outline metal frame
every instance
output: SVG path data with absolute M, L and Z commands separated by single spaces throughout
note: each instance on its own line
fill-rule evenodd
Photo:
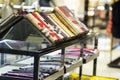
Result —
M 76 37 L 67 41 L 61 43 L 56 45 L 52 45 L 51 47 L 43 49 L 44 50 L 36 51 L 23 51 L 19 50 L 9 49 L 0 48 L 0 52 L 2 53 L 9 54 L 24 55 L 33 56 L 34 58 L 34 80 L 39 80 L 39 70 L 40 64 L 39 66 L 40 56 L 41 56 L 57 50 L 62 49 L 62 54 L 63 52 L 62 56 L 63 54 L 63 67 L 64 65 L 64 59 L 65 47 L 67 47 L 76 43 L 87 40 L 97 35 L 95 33 L 91 33 L 83 36 L 81 36 L 76 38 Z M 83 60 L 79 61 L 76 63 L 65 69 L 65 70 L 63 69 L 56 73 L 52 75 L 45 79 L 46 80 L 52 79 L 50 78 L 52 77 L 53 79 L 53 75 L 56 79 L 59 75 L 59 77 L 64 75 L 65 73 L 69 72 L 78 67 L 80 67 L 79 75 L 79 79 L 82 75 L 82 67 L 83 61 L 81 61 Z M 94 59 L 94 66 L 93 70 L 94 68 L 93 72 L 93 75 L 96 75 L 96 65 L 97 59 Z

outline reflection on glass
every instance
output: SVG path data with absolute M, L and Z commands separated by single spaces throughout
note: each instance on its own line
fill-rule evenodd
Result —
M 30 22 L 25 19 L 23 19 L 21 20 L 10 27 L 10 29 L 5 32 L 4 33 L 4 34 L 1 39 L 0 44 L 0 48 L 6 48 L 20 50 L 26 50 L 33 51 L 40 50 L 47 47 L 49 44 L 50 46 L 49 42 L 47 42 L 46 38 L 42 37 L 39 31 L 39 30 L 36 29 Z M 16 60 L 20 60 L 24 58 L 27 58 L 28 56 L 19 55 L 15 55 L 9 54 L 0 53 L 0 65 L 3 64 L 4 64 L 16 61 Z

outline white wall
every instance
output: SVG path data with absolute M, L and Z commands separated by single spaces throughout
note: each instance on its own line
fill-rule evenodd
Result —
M 64 0 L 52 0 L 57 6 L 61 6 L 64 5 Z
M 84 0 L 53 0 L 56 4 L 57 5 L 65 5 L 71 9 L 73 9 L 76 14 L 83 14 L 84 12 Z
M 65 0 L 65 5 L 69 7 L 69 8 L 74 10 L 76 14 L 77 13 L 78 14 L 79 13 L 83 13 L 84 11 L 84 0 Z

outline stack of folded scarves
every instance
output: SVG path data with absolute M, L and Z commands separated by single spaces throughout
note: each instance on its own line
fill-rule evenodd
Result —
M 8 73 L 3 73 L 2 76 L 7 77 L 12 77 L 16 78 L 25 79 L 32 80 L 33 78 L 33 66 L 31 63 L 31 65 L 24 67 L 22 67 L 18 69 L 14 69 L 10 71 L 6 72 Z M 61 62 L 57 61 L 52 62 L 50 61 L 41 61 L 40 64 L 40 75 L 39 73 L 40 77 L 40 80 L 42 80 L 46 77 L 53 74 L 58 71 L 61 67 Z

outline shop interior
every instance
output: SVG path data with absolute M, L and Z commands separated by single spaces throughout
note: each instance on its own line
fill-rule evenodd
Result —
M 120 0 L 0 0 L 0 80 L 9 80 L 7 79 L 14 80 L 120 80 L 120 27 L 119 22 L 120 18 L 119 14 Z M 83 23 L 89 30 L 89 32 L 82 35 L 78 36 L 68 39 L 64 42 L 63 40 L 59 43 L 53 44 L 40 32 L 33 27 L 34 25 L 30 23 L 30 21 L 25 20 L 29 18 L 24 15 L 30 13 L 32 14 L 32 12 L 44 12 L 48 14 L 50 14 L 57 6 L 67 6 L 75 16 L 76 18 L 77 16 L 77 21 L 79 21 Z M 90 58 L 88 53 L 87 56 L 84 61 L 84 57 L 72 55 L 70 55 L 66 58 L 65 52 L 66 52 L 73 48 L 74 49 L 80 49 L 79 52 L 84 55 L 84 50 L 88 50 L 87 53 L 92 48 L 94 49 L 92 50 L 98 50 L 93 52 L 97 52 L 97 54 L 93 55 Z M 17 76 L 11 72 L 9 71 L 17 70 L 22 68 L 27 69 L 29 66 L 30 68 L 33 73 L 31 74 L 24 74 L 24 72 L 21 74 Z M 51 68 L 52 66 L 51 72 L 52 74 L 51 75 L 46 72 L 45 73 L 41 73 L 42 70 L 46 70 L 51 71 L 47 68 Z M 113 22 L 118 22 L 117 25 L 117 29 L 115 28 L 114 30 L 114 26 L 116 26 Z M 44 62 L 44 61 L 48 62 L 46 66 Z M 51 65 L 53 61 L 57 61 L 52 65 Z M 44 78 L 43 79 L 43 75 L 48 76 Z M 19 13 L 19 18 L 18 16 L 16 13 Z M 42 66 L 42 67 L 44 69 L 38 68 Z M 31 21 L 32 22 L 33 21 L 34 22 L 31 17 Z M 60 59 L 61 60 L 57 62 L 58 59 Z M 52 73 L 52 69 L 53 71 L 55 73 Z M 89 50 L 87 48 L 91 48 Z M 70 68 L 69 64 L 71 64 Z M 62 65 L 62 67 L 60 66 L 58 65 Z M 37 25 L 37 23 L 34 24 Z M 56 63 L 57 66 L 55 66 Z M 52 68 L 54 67 L 55 69 Z M 58 69 L 57 71 L 55 70 Z

